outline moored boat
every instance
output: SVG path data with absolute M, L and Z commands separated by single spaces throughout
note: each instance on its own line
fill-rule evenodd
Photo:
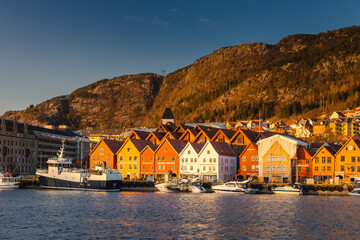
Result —
M 185 178 L 183 179 L 176 179 L 171 181 L 167 183 L 160 183 L 155 185 L 156 188 L 161 192 L 169 192 L 167 193 L 174 192 L 185 192 L 198 193 L 202 193 L 206 192 L 206 189 L 200 185 L 199 180 L 198 178 L 190 179 Z
M 94 191 L 120 191 L 120 189 L 122 178 L 121 173 L 118 173 L 116 170 L 106 169 L 104 164 L 101 168 L 99 165 L 95 171 L 90 171 L 86 169 L 81 169 L 71 168 L 72 160 L 68 158 L 64 157 L 64 142 L 63 145 L 59 152 L 57 157 L 51 158 L 47 161 L 48 169 L 43 169 L 37 170 L 36 175 L 38 175 L 41 187 L 49 189 L 77 190 Z
M 355 184 L 356 184 L 354 189 L 349 193 L 349 195 L 354 196 L 360 196 L 360 179 L 359 177 L 355 177 Z
M 0 189 L 18 189 L 20 185 L 20 182 L 18 178 L 11 177 L 7 177 L 2 174 L 0 174 Z
M 249 189 L 248 183 L 252 182 L 250 181 L 252 180 L 246 180 L 242 181 L 231 181 L 221 185 L 217 185 L 211 188 L 217 193 L 245 193 L 249 191 L 248 189 Z
M 301 194 L 301 189 L 299 185 L 293 184 L 288 184 L 288 185 L 276 187 L 277 188 L 272 189 L 272 193 L 273 192 L 277 194 Z

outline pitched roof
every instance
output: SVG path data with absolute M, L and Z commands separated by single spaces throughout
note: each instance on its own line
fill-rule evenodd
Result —
M 236 155 L 228 143 L 221 142 L 209 141 L 209 144 L 211 144 L 215 150 L 219 155 L 228 156 L 232 156 L 236 157 Z
M 204 145 L 205 144 L 197 143 L 190 143 L 190 144 L 194 149 L 196 152 L 197 153 L 199 153 L 203 147 Z
M 106 139 L 101 140 L 107 145 L 112 152 L 114 154 L 118 153 L 117 152 L 123 144 L 125 142 L 119 141 L 114 140 Z
M 172 139 L 179 139 L 181 137 L 182 133 L 176 132 L 170 132 L 170 131 L 165 135 L 170 135 L 174 138 Z
M 150 133 L 151 132 L 141 131 L 135 130 L 132 132 L 135 132 L 138 136 L 139 138 L 145 140 L 148 136 Z
M 181 152 L 186 145 L 187 143 L 187 141 L 181 140 L 171 139 L 167 139 L 167 140 L 170 144 L 175 150 L 178 154 Z
M 251 142 L 255 142 L 259 134 L 259 133 L 246 129 L 239 129 L 238 131 L 242 132 Z
M 230 139 L 236 134 L 236 131 L 229 130 L 225 129 L 222 129 L 218 131 L 222 131 L 227 138 Z
M 166 134 L 167 133 L 161 132 L 151 132 L 145 140 L 147 140 L 151 138 L 151 136 L 154 136 L 155 137 L 160 141 L 163 139 Z
M 156 148 L 154 144 L 149 140 L 135 139 L 129 139 L 137 149 L 140 153 L 146 146 L 150 146 L 153 150 L 153 148 Z
M 170 108 L 166 108 L 163 115 L 162 119 L 175 119 L 172 112 Z

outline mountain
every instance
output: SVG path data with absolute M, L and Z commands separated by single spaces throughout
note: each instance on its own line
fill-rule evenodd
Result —
M 354 26 L 312 35 L 306 34 L 299 34 L 286 37 L 274 45 L 263 43 L 249 43 L 219 49 L 210 54 L 199 59 L 192 64 L 169 74 L 165 77 L 152 74 L 142 74 L 118 77 L 101 81 L 76 90 L 68 96 L 55 98 L 23 111 L 7 112 L 2 117 L 21 121 L 58 124 L 62 123 L 81 128 L 88 125 L 95 124 L 102 128 L 116 128 L 133 125 L 142 126 L 157 126 L 165 107 L 171 107 L 176 118 L 181 122 L 192 122 L 235 120 L 250 118 L 280 118 L 285 119 L 300 115 L 317 116 L 325 112 L 337 110 L 352 106 L 360 105 L 360 27 Z

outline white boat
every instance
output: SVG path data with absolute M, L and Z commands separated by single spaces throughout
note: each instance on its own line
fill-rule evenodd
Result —
M 273 188 L 272 190 L 273 192 L 277 194 L 301 194 L 301 189 L 299 185 L 293 184 L 289 184 L 284 186 Z
M 120 191 L 122 177 L 121 173 L 118 173 L 117 170 L 105 169 L 105 166 L 100 167 L 98 166 L 95 171 L 90 171 L 86 169 L 81 169 L 71 168 L 72 160 L 68 158 L 64 157 L 64 142 L 59 152 L 57 157 L 51 158 L 47 161 L 48 169 L 43 169 L 37 170 L 36 175 L 38 175 L 41 187 L 49 189 L 77 190 L 96 191 Z
M 252 180 L 245 180 L 240 182 L 238 181 L 231 181 L 221 185 L 217 185 L 211 188 L 216 192 L 219 193 L 245 193 L 247 192 L 249 188 L 248 183 L 252 182 L 250 181 Z
M 156 188 L 161 192 L 182 192 L 201 193 L 206 192 L 206 189 L 200 185 L 199 180 L 198 178 L 193 179 L 189 179 L 183 178 L 185 179 L 179 179 L 173 180 L 167 183 L 160 183 L 155 185 Z
M 355 185 L 355 187 L 349 194 L 349 195 L 354 196 L 360 196 L 360 179 L 359 177 L 355 177 L 356 182 L 355 180 L 356 187 Z
M 20 182 L 18 178 L 10 177 L 5 177 L 4 175 L 0 174 L 0 189 L 18 189 L 20 185 Z

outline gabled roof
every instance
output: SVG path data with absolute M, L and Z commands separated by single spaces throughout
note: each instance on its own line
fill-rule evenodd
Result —
M 195 150 L 198 155 L 199 153 L 204 146 L 204 144 L 198 143 L 189 143 L 194 149 Z
M 346 147 L 351 140 L 353 140 L 356 145 L 357 145 L 358 149 L 360 149 L 360 140 L 352 138 L 351 136 L 341 147 L 336 153 L 336 155 L 345 147 Z
M 148 140 L 136 139 L 129 139 L 137 149 L 140 153 L 147 145 L 151 146 L 151 148 L 155 148 L 155 146 L 152 142 Z
M 213 139 L 213 138 L 218 131 L 218 129 L 214 129 L 209 131 L 200 130 L 198 134 L 196 136 L 194 140 L 195 142 L 201 134 L 204 134 L 208 139 L 209 137 L 209 140 Z
M 156 150 L 158 146 L 159 145 L 150 144 L 146 146 L 140 153 L 143 153 L 146 149 L 150 149 L 154 154 Z
M 141 139 L 145 140 L 148 136 L 150 133 L 150 132 L 143 131 L 133 130 L 129 136 L 130 139 L 130 136 L 134 134 L 140 139 Z
M 189 129 L 185 129 L 187 130 L 183 133 L 182 134 L 179 139 L 181 139 L 188 133 L 192 135 L 194 136 L 192 137 L 196 137 L 199 132 L 198 130 L 191 128 L 187 128 Z
M 234 131 L 226 129 L 219 129 L 216 133 L 211 140 L 213 140 L 221 133 L 222 133 L 228 138 L 229 142 L 230 140 L 236 133 L 236 131 Z
M 188 142 L 183 140 L 169 139 L 165 139 L 165 140 L 161 142 L 159 146 L 158 146 L 156 151 L 158 151 L 165 142 L 168 142 L 172 147 L 178 154 L 181 152 Z
M 107 147 L 111 150 L 111 152 L 115 155 L 122 146 L 125 143 L 121 141 L 112 140 L 108 139 L 102 139 L 102 140 L 97 143 L 97 144 L 89 154 L 90 155 L 94 152 L 97 147 L 102 143 L 105 143 Z
M 171 131 L 167 132 L 167 134 L 163 137 L 168 138 L 170 135 L 171 137 L 171 139 L 179 139 L 182 135 L 182 133 L 174 132 L 169 132 Z
M 252 142 L 246 146 L 241 152 L 239 156 L 240 159 L 244 153 L 245 154 L 248 149 L 248 148 L 253 147 L 256 149 L 257 152 L 258 148 L 258 147 L 256 143 Z
M 236 155 L 228 143 L 220 142 L 209 141 L 208 143 L 212 145 L 216 152 L 220 155 L 225 156 L 229 156 L 236 157 Z M 205 150 L 205 147 L 204 148 Z
M 247 138 L 248 138 L 249 141 L 254 142 L 255 142 L 257 137 L 258 133 L 252 131 L 247 129 L 238 129 L 231 139 L 229 140 L 233 141 L 238 135 L 239 134 L 241 133 L 243 135 Z
M 145 140 L 149 140 L 151 137 L 155 137 L 157 140 L 162 141 L 162 140 L 166 134 L 167 133 L 161 132 L 151 132 Z

